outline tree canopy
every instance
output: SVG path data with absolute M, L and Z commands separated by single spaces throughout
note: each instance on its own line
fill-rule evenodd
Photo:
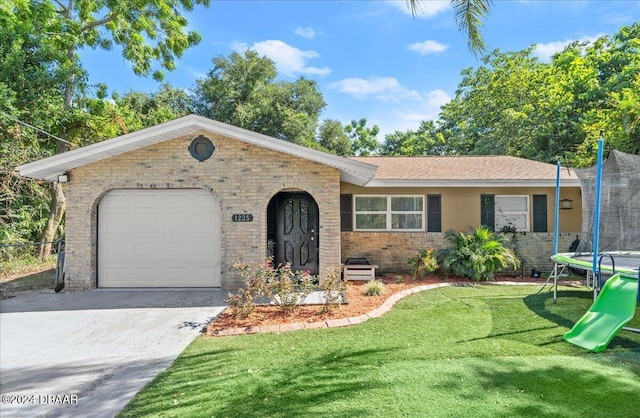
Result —
M 203 116 L 284 140 L 303 145 L 309 145 L 313 143 L 319 116 L 325 104 L 316 82 L 301 77 L 293 82 L 280 81 L 276 80 L 277 72 L 275 63 L 266 57 L 261 57 L 256 51 L 248 50 L 241 54 L 235 52 L 226 57 L 219 56 L 213 59 L 214 67 L 205 78 L 197 81 L 194 98 L 194 106 L 197 113 Z
M 497 154 L 517 156 L 545 162 L 562 161 L 570 166 L 579 167 L 593 164 L 595 156 L 594 150 L 600 131 L 604 132 L 607 147 L 630 153 L 640 153 L 640 24 L 636 23 L 611 36 L 604 36 L 592 43 L 575 42 L 554 56 L 549 63 L 540 61 L 533 53 L 533 47 L 517 52 L 494 51 L 483 58 L 481 67 L 464 69 L 454 100 L 442 107 L 437 127 L 444 140 L 441 152 L 447 154 Z

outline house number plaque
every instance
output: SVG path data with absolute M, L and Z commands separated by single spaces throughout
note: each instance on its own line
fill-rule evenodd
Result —
M 252 222 L 253 220 L 253 215 L 251 214 L 233 214 L 232 217 L 232 222 Z

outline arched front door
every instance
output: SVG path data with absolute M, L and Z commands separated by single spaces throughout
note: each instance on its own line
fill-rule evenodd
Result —
M 319 271 L 318 251 L 319 247 L 318 236 L 319 218 L 318 207 L 315 201 L 307 192 L 281 192 L 272 198 L 268 208 L 268 236 L 270 247 L 270 251 L 276 265 L 290 263 L 293 271 L 308 271 L 315 276 Z

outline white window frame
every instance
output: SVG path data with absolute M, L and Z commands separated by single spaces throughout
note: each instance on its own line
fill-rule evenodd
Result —
M 425 209 L 425 202 L 426 200 L 424 195 L 383 195 L 368 194 L 364 195 L 353 195 L 353 200 L 352 204 L 353 212 L 353 231 L 370 232 L 422 232 L 426 230 L 425 227 L 426 216 Z M 398 214 L 421 214 L 421 228 L 417 229 L 396 229 L 392 228 L 392 216 Z M 364 215 L 366 214 L 376 214 L 378 215 L 385 214 L 386 218 L 386 225 L 385 229 L 370 229 L 358 228 L 357 219 L 357 215 Z M 392 198 L 402 198 L 400 197 L 415 198 L 422 198 L 422 206 L 421 211 L 392 211 Z M 386 211 L 358 211 L 356 201 L 360 197 L 365 198 L 369 197 L 386 198 Z
M 530 195 L 494 195 L 495 228 L 496 231 L 500 231 L 504 226 L 513 225 L 509 220 L 509 217 L 520 217 L 524 216 L 525 227 L 524 229 L 516 225 L 516 232 L 529 232 L 531 228 L 530 223 Z M 525 199 L 526 211 L 505 211 L 500 208 L 499 203 L 499 198 L 521 198 Z

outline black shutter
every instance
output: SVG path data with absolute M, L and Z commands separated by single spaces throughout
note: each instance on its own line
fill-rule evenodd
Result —
M 533 232 L 547 232 L 547 195 L 533 195 Z
M 351 194 L 340 194 L 340 204 L 341 226 L 341 231 L 353 231 L 352 222 L 353 218 L 352 209 L 352 203 L 353 199 Z
M 427 195 L 427 232 L 442 232 L 441 219 L 441 195 Z
M 492 194 L 481 194 L 481 225 L 485 226 L 491 230 L 495 230 L 495 196 Z

